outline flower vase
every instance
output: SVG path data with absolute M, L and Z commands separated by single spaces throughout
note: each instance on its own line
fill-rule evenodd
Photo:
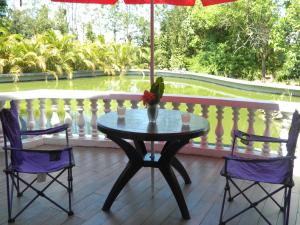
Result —
M 153 104 L 155 105 L 148 105 L 147 109 L 147 113 L 149 121 L 149 123 L 156 123 L 156 120 L 158 115 L 159 105 L 157 104 Z

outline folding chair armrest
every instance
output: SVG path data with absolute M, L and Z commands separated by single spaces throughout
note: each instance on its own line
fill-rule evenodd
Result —
M 55 152 L 70 151 L 72 150 L 72 147 L 68 147 L 63 149 L 56 149 L 48 150 L 50 149 L 45 150 L 41 149 L 37 150 L 33 149 L 29 149 L 15 148 L 7 147 L 3 147 L 3 150 L 14 151 L 32 152 L 32 153 L 34 152 L 43 153 L 47 154 Z
M 65 124 L 55 127 L 47 129 L 41 130 L 35 130 L 21 131 L 21 135 L 37 135 L 52 134 L 60 132 L 67 130 L 68 126 L 68 124 Z
M 286 159 L 293 160 L 297 157 L 294 156 L 285 156 L 270 158 L 264 158 L 260 159 L 256 158 L 255 159 L 249 158 L 244 158 L 236 156 L 232 156 L 230 155 L 228 156 L 224 156 L 225 161 L 229 161 L 229 160 L 241 162 L 257 163 L 262 162 L 272 162 Z
M 235 130 L 234 132 L 234 136 L 242 140 L 241 141 L 241 142 L 247 145 L 248 145 L 250 141 L 263 142 L 281 143 L 287 143 L 287 139 L 274 138 L 274 137 L 263 136 L 251 134 L 246 133 L 239 130 Z

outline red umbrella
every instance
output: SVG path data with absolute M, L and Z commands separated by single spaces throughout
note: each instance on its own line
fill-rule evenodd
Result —
M 182 6 L 192 6 L 195 4 L 195 0 L 125 0 L 123 1 L 127 4 L 150 4 L 150 30 L 151 28 L 150 35 L 150 48 L 151 52 L 150 57 L 150 81 L 152 85 L 154 82 L 154 4 L 166 4 Z M 50 1 L 57 2 L 79 3 L 90 4 L 114 4 L 119 0 L 52 0 Z M 217 4 L 236 1 L 237 0 L 201 0 L 203 6 L 207 6 Z

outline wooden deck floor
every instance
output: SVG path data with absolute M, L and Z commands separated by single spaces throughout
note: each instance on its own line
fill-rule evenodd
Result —
M 101 210 L 104 201 L 114 182 L 127 162 L 125 155 L 120 150 L 84 148 L 75 148 L 76 167 L 74 169 L 74 181 L 73 208 L 75 215 L 70 217 L 50 204 L 45 200 L 40 198 L 17 219 L 15 224 L 22 225 L 91 225 L 110 224 L 117 225 L 121 224 L 130 225 L 142 224 L 147 225 L 165 224 L 170 225 L 186 224 L 217 225 L 218 221 L 224 184 L 224 179 L 220 177 L 219 172 L 224 162 L 220 159 L 206 158 L 180 155 L 179 158 L 191 176 L 192 185 L 185 185 L 182 179 L 178 177 L 192 218 L 187 221 L 181 220 L 181 215 L 171 191 L 162 176 L 156 170 L 155 177 L 155 196 L 151 199 L 150 169 L 143 169 L 134 177 L 121 193 L 113 205 L 110 213 L 106 213 Z M 292 197 L 290 225 L 300 225 L 299 195 L 300 191 L 300 177 L 295 177 L 296 183 Z M 282 215 L 271 201 L 267 201 L 259 206 L 262 210 L 274 224 L 282 224 Z M 266 224 L 258 214 L 252 210 L 228 224 L 247 225 Z M 6 224 L 7 216 L 5 185 L 5 176 L 1 171 L 0 176 L 0 225 Z M 59 202 L 68 202 L 66 193 L 60 186 L 56 185 L 46 193 Z M 240 198 L 226 207 L 226 215 L 235 211 L 246 205 L 245 201 Z M 28 191 L 21 199 L 16 199 L 14 203 L 17 208 L 22 206 L 35 193 Z M 255 189 L 248 194 L 254 198 L 263 194 L 261 191 Z M 0 165 L 2 170 L 4 163 L 3 154 L 0 154 Z M 272 188 L 267 185 L 267 189 Z

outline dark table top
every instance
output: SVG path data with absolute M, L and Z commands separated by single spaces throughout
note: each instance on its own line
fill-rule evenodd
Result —
M 191 115 L 190 126 L 182 125 L 181 116 L 181 112 L 177 110 L 170 110 L 160 109 L 158 115 L 156 123 L 149 123 L 148 121 L 147 110 L 143 109 L 132 109 L 126 111 L 125 118 L 119 119 L 116 112 L 111 112 L 106 114 L 102 116 L 97 120 L 97 124 L 98 130 L 108 135 L 116 136 L 122 138 L 135 140 L 148 141 L 165 141 L 177 139 L 188 138 L 193 138 L 198 137 L 207 133 L 210 127 L 208 122 L 205 118 L 192 114 Z

